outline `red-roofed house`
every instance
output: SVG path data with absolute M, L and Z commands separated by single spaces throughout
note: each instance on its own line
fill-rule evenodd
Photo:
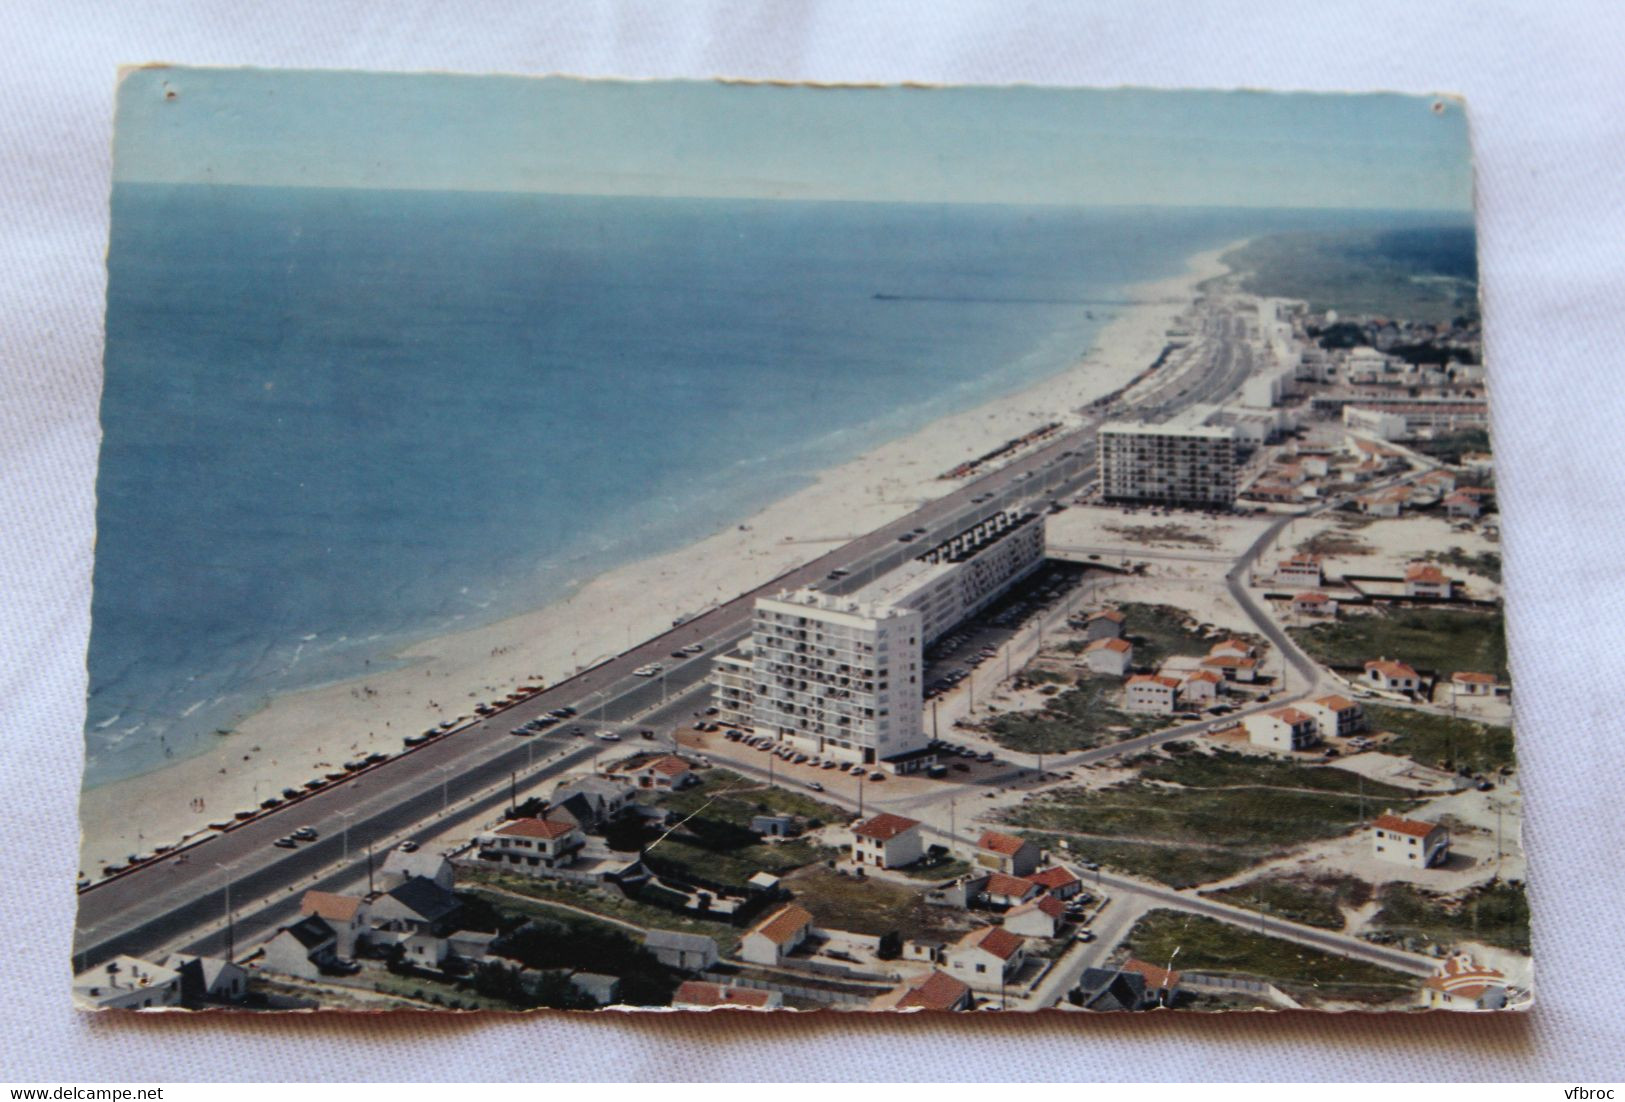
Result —
M 1229 679 L 1238 682 L 1254 682 L 1258 663 L 1256 658 L 1239 656 L 1232 654 L 1212 654 L 1200 661 L 1203 667 L 1220 671 Z
M 1082 884 L 1078 877 L 1066 868 L 1057 865 L 1033 873 L 1027 877 L 1050 895 L 1062 900 L 1070 899 L 1082 890 Z
M 1125 619 L 1124 614 L 1114 609 L 1108 609 L 1093 613 L 1087 619 L 1085 626 L 1085 640 L 1092 641 L 1107 638 L 1118 638 L 1123 634 Z
M 1209 655 L 1215 657 L 1233 656 L 1243 658 L 1251 658 L 1256 656 L 1256 648 L 1240 639 L 1228 638 L 1210 647 Z
M 1128 711 L 1158 714 L 1173 714 L 1180 682 L 1169 676 L 1141 674 L 1128 678 L 1125 684 L 1125 705 Z
M 1318 741 L 1318 729 L 1315 719 L 1310 715 L 1294 707 L 1287 707 L 1248 716 L 1244 721 L 1250 743 L 1280 752 L 1289 752 L 1307 749 Z
M 995 871 L 991 873 L 979 893 L 982 901 L 992 906 L 1011 907 L 1036 898 L 1041 892 L 1040 887 L 1032 881 L 1023 877 Z
M 1096 640 L 1087 644 L 1082 653 L 1083 664 L 1093 673 L 1121 677 L 1127 673 L 1132 663 L 1133 645 L 1123 638 L 1111 637 Z
M 1477 697 L 1493 697 L 1499 689 L 1498 679 L 1492 674 L 1463 671 L 1456 671 L 1451 678 L 1451 690 L 1453 695 Z
M 698 778 L 687 761 L 677 756 L 668 754 L 639 762 L 628 767 L 621 767 L 614 771 L 615 778 L 632 784 L 639 788 L 657 790 L 677 790 L 697 782 Z
M 789 904 L 774 912 L 744 935 L 740 943 L 739 956 L 750 963 L 776 966 L 805 941 L 812 931 L 813 919 L 809 912 L 797 904 Z
M 1026 937 L 1054 938 L 1065 922 L 1065 904 L 1051 895 L 1045 895 L 1021 904 L 1008 911 L 1005 916 L 1004 928 L 1013 933 Z
M 353 959 L 357 948 L 367 927 L 367 904 L 361 897 L 331 893 L 317 890 L 309 890 L 301 898 L 300 917 L 315 915 L 324 920 L 334 932 L 335 938 L 334 952 L 337 957 L 347 960 Z
M 1482 514 L 1482 506 L 1480 501 L 1476 496 L 1458 491 L 1447 496 L 1443 502 L 1447 516 L 1471 519 L 1477 519 Z
M 481 832 L 475 837 L 479 859 L 501 866 L 504 870 L 540 875 L 546 870 L 567 865 L 574 861 L 577 853 L 585 844 L 585 838 L 575 823 L 561 818 L 518 818 L 493 830 Z
M 1210 670 L 1201 670 L 1185 675 L 1181 681 L 1178 695 L 1181 703 L 1186 706 L 1204 705 L 1216 699 L 1224 679 L 1218 674 Z
M 1178 992 L 1181 979 L 1181 972 L 1168 970 L 1132 957 L 1121 966 L 1120 971 L 1139 975 L 1143 977 L 1147 1001 L 1167 1005 L 1171 1004 Z
M 927 979 L 908 990 L 896 1004 L 895 1009 L 902 1011 L 961 1011 L 971 1009 L 973 1000 L 971 988 L 963 982 L 942 971 L 934 971 Z
M 998 990 L 1016 976 L 1025 960 L 1024 939 L 1002 927 L 990 926 L 972 930 L 947 950 L 946 959 L 950 973 L 977 990 Z
M 672 1005 L 675 1009 L 698 1010 L 731 1009 L 754 1010 L 768 1010 L 781 1008 L 783 1004 L 781 992 L 726 985 L 697 980 L 689 980 L 680 984 L 673 996 Z
M 1418 869 L 1430 867 L 1447 860 L 1450 840 L 1448 830 L 1440 824 L 1403 818 L 1386 812 L 1371 823 L 1373 854 L 1384 860 Z
M 1453 597 L 1455 583 L 1436 566 L 1428 563 L 1417 562 L 1408 565 L 1404 577 L 1407 597 L 1436 598 L 1449 599 Z
M 1414 669 L 1400 662 L 1384 659 L 1365 662 L 1366 683 L 1391 692 L 1416 693 L 1420 688 L 1420 677 Z
M 984 833 L 979 841 L 975 862 L 980 866 L 997 870 L 1013 876 L 1025 876 L 1037 869 L 1041 858 L 1041 850 L 1035 843 L 1012 835 L 989 831 Z
M 1309 616 L 1325 616 L 1336 617 L 1338 610 L 1338 601 L 1327 594 L 1317 590 L 1301 592 L 1294 596 L 1291 602 L 1291 610 L 1294 614 Z
M 1363 710 L 1358 703 L 1340 695 L 1332 694 L 1318 698 L 1300 707 L 1315 719 L 1319 733 L 1324 737 L 1347 737 L 1362 730 L 1365 725 Z
M 1434 975 L 1423 982 L 1422 1005 L 1430 1009 L 1469 1010 L 1500 1010 L 1507 1004 L 1507 992 L 1504 974 L 1494 969 L 1478 965 L 1465 952 L 1457 952 L 1441 962 Z
M 852 858 L 855 863 L 872 865 L 883 868 L 897 868 L 917 862 L 925 853 L 920 821 L 889 813 L 884 813 L 856 824 L 852 828 Z

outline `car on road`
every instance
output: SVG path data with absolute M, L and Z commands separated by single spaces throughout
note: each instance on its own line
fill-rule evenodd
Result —
M 587 733 L 584 727 L 578 725 L 570 729 L 570 734 L 575 737 L 585 737 Z
M 905 532 L 898 537 L 899 542 L 911 542 L 917 537 L 911 532 Z
M 878 770 L 870 773 L 868 779 L 872 782 L 884 782 L 887 778 L 885 773 Z
M 1097 871 L 1100 869 L 1100 865 L 1096 862 L 1089 860 L 1079 861 L 1080 867 L 1089 871 Z
M 615 732 L 603 731 L 598 733 L 596 737 L 603 741 L 610 742 L 616 742 L 621 741 L 621 736 Z
M 863 776 L 865 772 L 865 768 L 861 765 L 855 764 L 848 768 L 848 773 L 853 776 Z
M 529 736 L 535 734 L 534 730 L 526 725 L 511 729 L 510 734 L 516 736 Z
M 824 792 L 824 787 L 819 781 L 808 781 L 805 786 L 812 791 L 820 792 Z
M 319 836 L 318 832 L 315 828 L 308 826 L 303 826 L 292 832 L 290 836 L 297 840 L 306 841 L 315 841 Z
M 685 659 L 687 656 L 684 650 L 680 649 L 670 651 L 670 657 L 680 660 Z
M 1096 938 L 1095 933 L 1091 930 L 1085 929 L 1079 931 L 1076 936 L 1076 940 L 1085 944 L 1093 942 Z
M 978 761 L 984 763 L 989 763 L 994 761 L 994 755 L 990 752 L 984 752 L 976 757 Z
M 275 847 L 289 849 L 297 848 L 297 842 L 290 837 L 283 837 L 276 840 L 273 844 Z
M 837 768 L 841 764 L 832 759 L 830 760 L 826 760 L 821 767 L 826 770 Z
M 420 844 L 413 840 L 408 840 L 401 843 L 399 847 L 400 851 L 407 853 L 412 853 L 418 850 Z
M 704 644 L 697 643 L 692 643 L 680 648 L 683 654 L 692 656 L 701 653 L 704 649 Z

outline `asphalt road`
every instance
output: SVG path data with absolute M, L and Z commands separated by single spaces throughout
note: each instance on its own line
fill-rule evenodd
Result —
M 709 670 L 709 657 L 746 635 L 756 598 L 808 584 L 830 585 L 830 571 L 849 571 L 837 584 L 845 593 L 914 556 L 924 546 L 962 530 L 968 522 L 998 508 L 1039 507 L 1091 479 L 1096 418 L 1087 418 L 1081 427 L 887 524 L 503 711 L 190 846 L 82 890 L 75 940 L 75 966 L 88 969 L 118 953 L 149 954 L 182 941 L 226 911 L 226 882 L 238 899 L 261 899 L 280 891 L 291 894 L 339 857 L 347 824 L 351 849 L 420 826 L 425 834 L 437 829 L 440 809 L 482 790 L 509 773 L 527 768 L 527 742 L 510 736 L 509 729 L 567 704 L 595 723 L 618 724 L 652 713 L 698 687 Z M 1198 383 L 1158 406 L 1158 412 L 1201 400 L 1212 388 L 1239 378 L 1236 351 L 1222 339 Z M 274 848 L 273 841 L 307 824 L 323 835 L 319 841 L 291 851 Z M 679 662 L 670 653 L 694 642 L 705 645 L 702 655 Z M 658 678 L 639 678 L 631 671 L 653 662 L 668 667 Z M 898 537 L 922 528 L 926 531 L 906 543 Z

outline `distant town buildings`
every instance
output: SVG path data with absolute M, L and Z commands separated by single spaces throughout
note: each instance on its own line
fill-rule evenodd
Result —
M 1454 581 L 1447 576 L 1434 564 L 1417 562 L 1409 564 L 1405 571 L 1404 578 L 1406 596 L 1414 598 L 1449 599 L 1454 596 Z
M 1113 422 L 1102 425 L 1098 435 L 1102 495 L 1108 501 L 1202 508 L 1229 507 L 1236 497 L 1236 433 L 1233 427 L 1157 425 L 1140 423 Z
M 1457 671 L 1451 675 L 1451 691 L 1453 696 L 1478 697 L 1494 697 L 1500 690 L 1499 680 L 1494 674 L 1464 671 Z

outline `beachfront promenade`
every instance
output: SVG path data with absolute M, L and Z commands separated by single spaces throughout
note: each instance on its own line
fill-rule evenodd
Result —
M 920 544 L 951 535 L 971 519 L 998 508 L 1018 509 L 1076 492 L 1094 478 L 1096 417 L 1087 417 L 1079 428 L 891 522 L 500 713 L 242 825 L 81 892 L 74 957 L 76 969 L 90 968 L 118 953 L 148 954 L 188 942 L 227 913 L 227 881 L 237 901 L 288 895 L 288 903 L 261 918 L 274 922 L 283 909 L 292 916 L 296 890 L 331 864 L 348 831 L 350 869 L 327 875 L 354 880 L 357 845 L 437 831 L 443 812 L 517 773 L 529 784 L 546 777 L 535 770 L 559 738 L 517 740 L 508 730 L 565 704 L 580 710 L 582 720 L 618 725 L 642 717 L 665 702 L 680 709 L 677 699 L 702 686 L 713 654 L 746 636 L 756 597 L 814 583 L 832 588 L 827 575 L 838 568 L 848 572 L 838 589 L 853 589 L 913 556 Z M 1162 417 L 1236 385 L 1252 366 L 1250 348 L 1227 333 L 1216 336 L 1202 361 L 1166 386 L 1153 386 L 1143 404 L 1113 411 L 1120 416 L 1146 408 Z M 272 847 L 274 840 L 306 824 L 322 832 L 322 842 L 295 852 Z M 561 771 L 605 749 L 596 739 L 570 750 Z M 693 642 L 706 647 L 700 656 L 675 664 L 669 653 Z M 654 680 L 635 677 L 632 670 L 655 661 L 671 667 Z M 901 543 L 899 536 L 924 528 L 919 540 Z

